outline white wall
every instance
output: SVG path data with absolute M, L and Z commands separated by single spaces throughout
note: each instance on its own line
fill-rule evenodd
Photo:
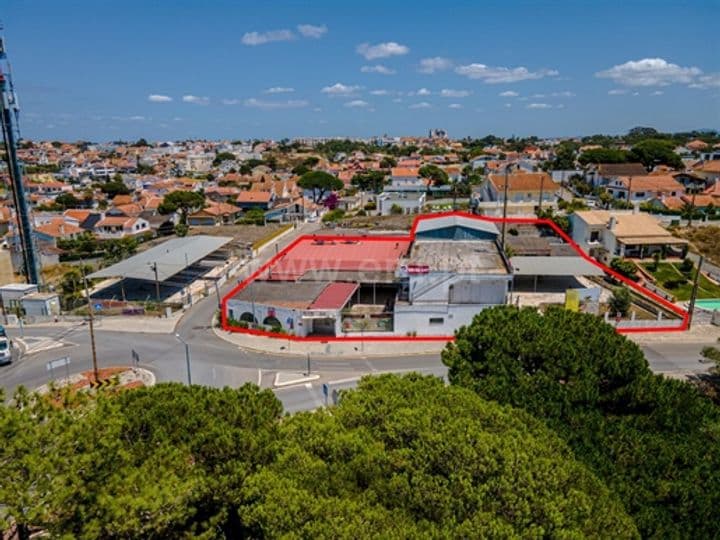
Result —
M 474 316 L 485 308 L 494 307 L 490 305 L 479 305 L 471 304 L 465 305 L 425 304 L 402 305 L 396 304 L 394 322 L 395 334 L 400 335 L 416 332 L 418 336 L 427 335 L 451 335 L 461 326 L 469 324 Z M 442 322 L 430 323 L 431 319 L 442 320 Z

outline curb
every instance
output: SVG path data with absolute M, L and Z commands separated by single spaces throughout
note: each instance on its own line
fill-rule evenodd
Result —
M 363 360 L 372 357 L 379 357 L 396 356 L 401 357 L 424 356 L 440 355 L 442 350 L 435 351 L 429 351 L 407 352 L 400 351 L 396 352 L 369 353 L 355 354 L 333 353 L 328 354 L 324 353 L 311 353 L 313 361 L 334 360 L 340 359 L 355 360 Z M 241 345 L 222 334 L 223 330 L 213 326 L 213 331 L 218 338 L 237 347 L 242 350 L 249 352 L 267 355 L 280 356 L 292 358 L 303 358 L 307 356 L 308 352 L 297 352 L 273 351 L 245 345 Z

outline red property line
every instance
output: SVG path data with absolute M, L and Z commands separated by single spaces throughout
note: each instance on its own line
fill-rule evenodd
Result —
M 575 250 L 583 259 L 599 268 L 607 274 L 629 286 L 641 294 L 645 295 L 682 318 L 682 324 L 678 326 L 622 328 L 615 329 L 619 333 L 645 333 L 678 332 L 687 330 L 689 319 L 688 312 L 587 255 L 569 236 L 552 221 L 548 219 L 511 217 L 506 218 L 477 215 L 456 211 L 417 216 L 415 219 L 409 234 L 405 236 L 321 235 L 303 235 L 297 238 L 224 296 L 221 303 L 221 328 L 226 331 L 293 341 L 314 342 L 356 342 L 360 341 L 373 342 L 446 342 L 454 340 L 454 336 L 334 336 L 330 337 L 318 336 L 297 336 L 262 330 L 229 326 L 227 319 L 227 302 L 240 291 L 271 267 L 300 243 L 307 240 L 334 241 L 373 241 L 388 242 L 407 241 L 412 242 L 415 238 L 420 222 L 446 217 L 459 217 L 495 223 L 524 224 L 543 225 L 549 227 Z

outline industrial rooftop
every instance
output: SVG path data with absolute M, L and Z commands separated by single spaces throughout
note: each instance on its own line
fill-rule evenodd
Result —
M 435 271 L 448 271 L 460 273 L 506 274 L 509 272 L 495 242 L 490 240 L 457 240 L 450 242 L 439 240 L 416 240 L 409 255 L 403 262 L 408 265 L 427 266 L 430 272 Z

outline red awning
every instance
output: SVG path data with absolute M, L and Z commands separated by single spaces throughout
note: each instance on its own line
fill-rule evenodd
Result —
M 344 307 L 353 294 L 357 289 L 359 285 L 355 283 L 335 282 L 330 284 L 323 290 L 309 307 L 309 309 L 318 310 L 323 310 L 340 309 Z

